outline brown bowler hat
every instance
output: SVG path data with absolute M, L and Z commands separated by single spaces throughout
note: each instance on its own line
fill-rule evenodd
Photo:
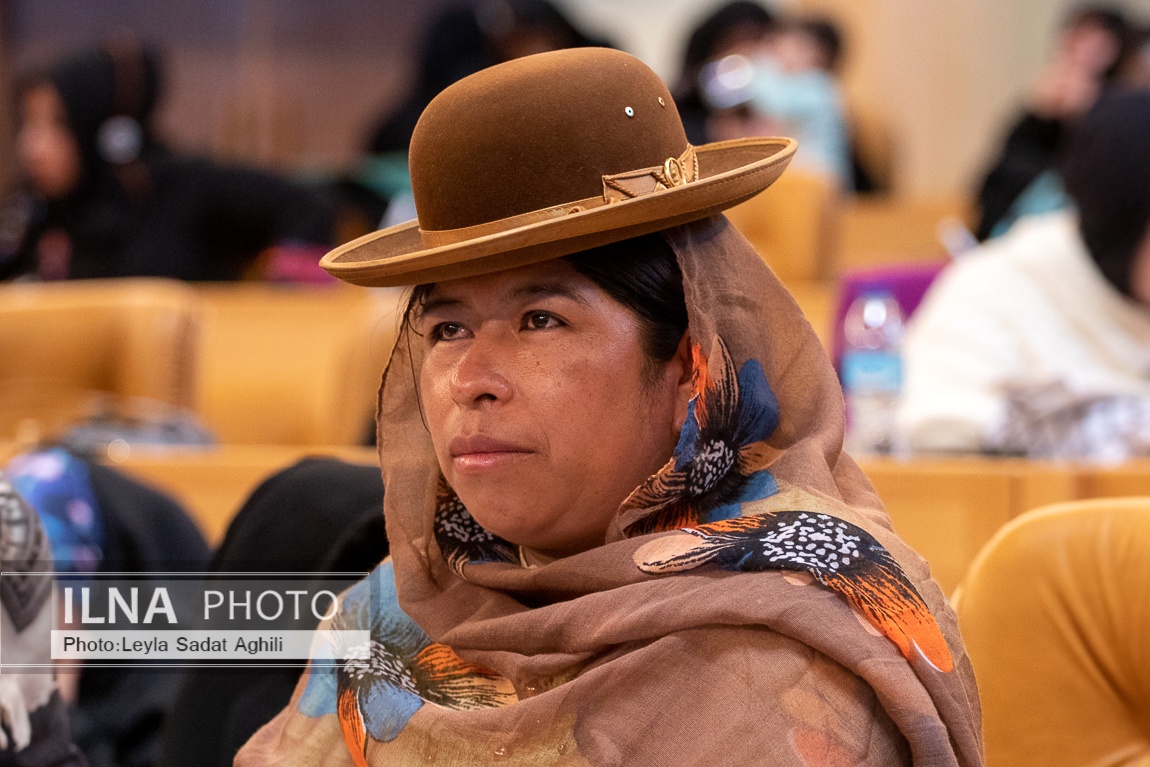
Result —
M 429 104 L 416 126 L 408 155 L 418 220 L 368 234 L 329 252 L 320 265 L 339 279 L 365 286 L 409 285 L 476 275 L 554 258 L 706 217 L 743 201 L 767 188 L 782 172 L 795 152 L 796 141 L 786 138 L 746 138 L 691 147 L 669 92 L 655 73 L 633 56 L 607 48 L 580 48 L 537 54 L 486 69 L 447 88 Z

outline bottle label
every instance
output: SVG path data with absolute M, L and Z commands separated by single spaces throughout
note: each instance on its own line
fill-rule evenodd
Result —
M 858 350 L 844 353 L 842 361 L 843 388 L 849 392 L 873 392 L 896 393 L 900 391 L 902 380 L 902 363 L 900 355 L 889 352 Z

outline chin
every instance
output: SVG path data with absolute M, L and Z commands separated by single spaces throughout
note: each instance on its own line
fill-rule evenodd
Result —
M 553 516 L 542 511 L 538 503 L 509 502 L 505 494 L 497 490 L 491 494 L 465 494 L 457 490 L 460 499 L 476 521 L 486 530 L 512 543 L 534 548 L 542 546 L 550 548 L 553 543 L 554 533 Z

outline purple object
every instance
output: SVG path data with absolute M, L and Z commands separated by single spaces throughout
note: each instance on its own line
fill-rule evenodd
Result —
M 319 266 L 319 262 L 328 249 L 322 246 L 296 243 L 281 243 L 273 247 L 265 271 L 265 279 L 270 282 L 300 284 L 333 284 L 338 281 Z
M 868 293 L 883 292 L 891 294 L 899 304 L 904 318 L 908 319 L 921 302 L 925 294 L 935 279 L 949 262 L 926 263 L 902 264 L 874 269 L 850 271 L 843 275 L 836 307 L 833 329 L 833 358 L 836 370 L 841 371 L 841 361 L 844 347 L 843 326 L 846 314 L 852 303 L 860 296 Z

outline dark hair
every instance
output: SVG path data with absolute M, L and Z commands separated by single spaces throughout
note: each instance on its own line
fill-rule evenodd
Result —
M 641 324 L 644 349 L 653 366 L 667 363 L 674 357 L 683 336 L 689 327 L 682 275 L 674 251 L 659 233 L 641 236 L 582 251 L 565 257 L 575 270 L 592 281 L 612 298 L 635 314 Z M 404 322 L 409 323 L 417 319 L 419 310 L 431 293 L 434 283 L 415 286 L 409 299 Z
M 796 21 L 793 28 L 809 36 L 822 50 L 825 57 L 825 69 L 834 73 L 839 67 L 843 54 L 843 42 L 841 33 L 835 23 L 828 18 L 816 17 L 811 17 Z
M 1106 94 L 1074 127 L 1059 168 L 1065 188 L 1078 209 L 1080 229 L 1088 251 L 1107 280 L 1123 294 L 1132 295 L 1132 269 L 1139 248 L 1150 226 L 1150 92 L 1142 90 Z
M 154 48 L 127 40 L 111 42 L 104 46 L 82 51 L 60 61 L 47 70 L 34 70 L 23 75 L 17 84 L 16 93 L 18 100 L 37 87 L 49 85 L 55 89 L 63 104 L 69 127 L 79 147 L 85 167 L 101 162 L 98 141 L 99 132 L 109 118 L 118 115 L 129 117 L 136 122 L 143 133 L 141 140 L 148 144 L 155 140 L 152 134 L 152 119 L 163 91 L 163 69 L 159 52 Z
M 602 246 L 568 256 L 566 260 L 582 275 L 588 278 L 615 300 L 636 314 L 642 325 L 645 350 L 654 363 L 662 364 L 672 360 L 689 325 L 682 276 L 674 251 L 663 237 L 658 233 L 646 235 Z
M 717 50 L 732 32 L 741 28 L 756 28 L 766 33 L 776 25 L 775 15 L 758 3 L 750 0 L 735 0 L 718 9 L 701 23 L 691 34 L 688 40 L 683 61 L 683 76 L 694 79 L 696 70 L 717 54 Z

